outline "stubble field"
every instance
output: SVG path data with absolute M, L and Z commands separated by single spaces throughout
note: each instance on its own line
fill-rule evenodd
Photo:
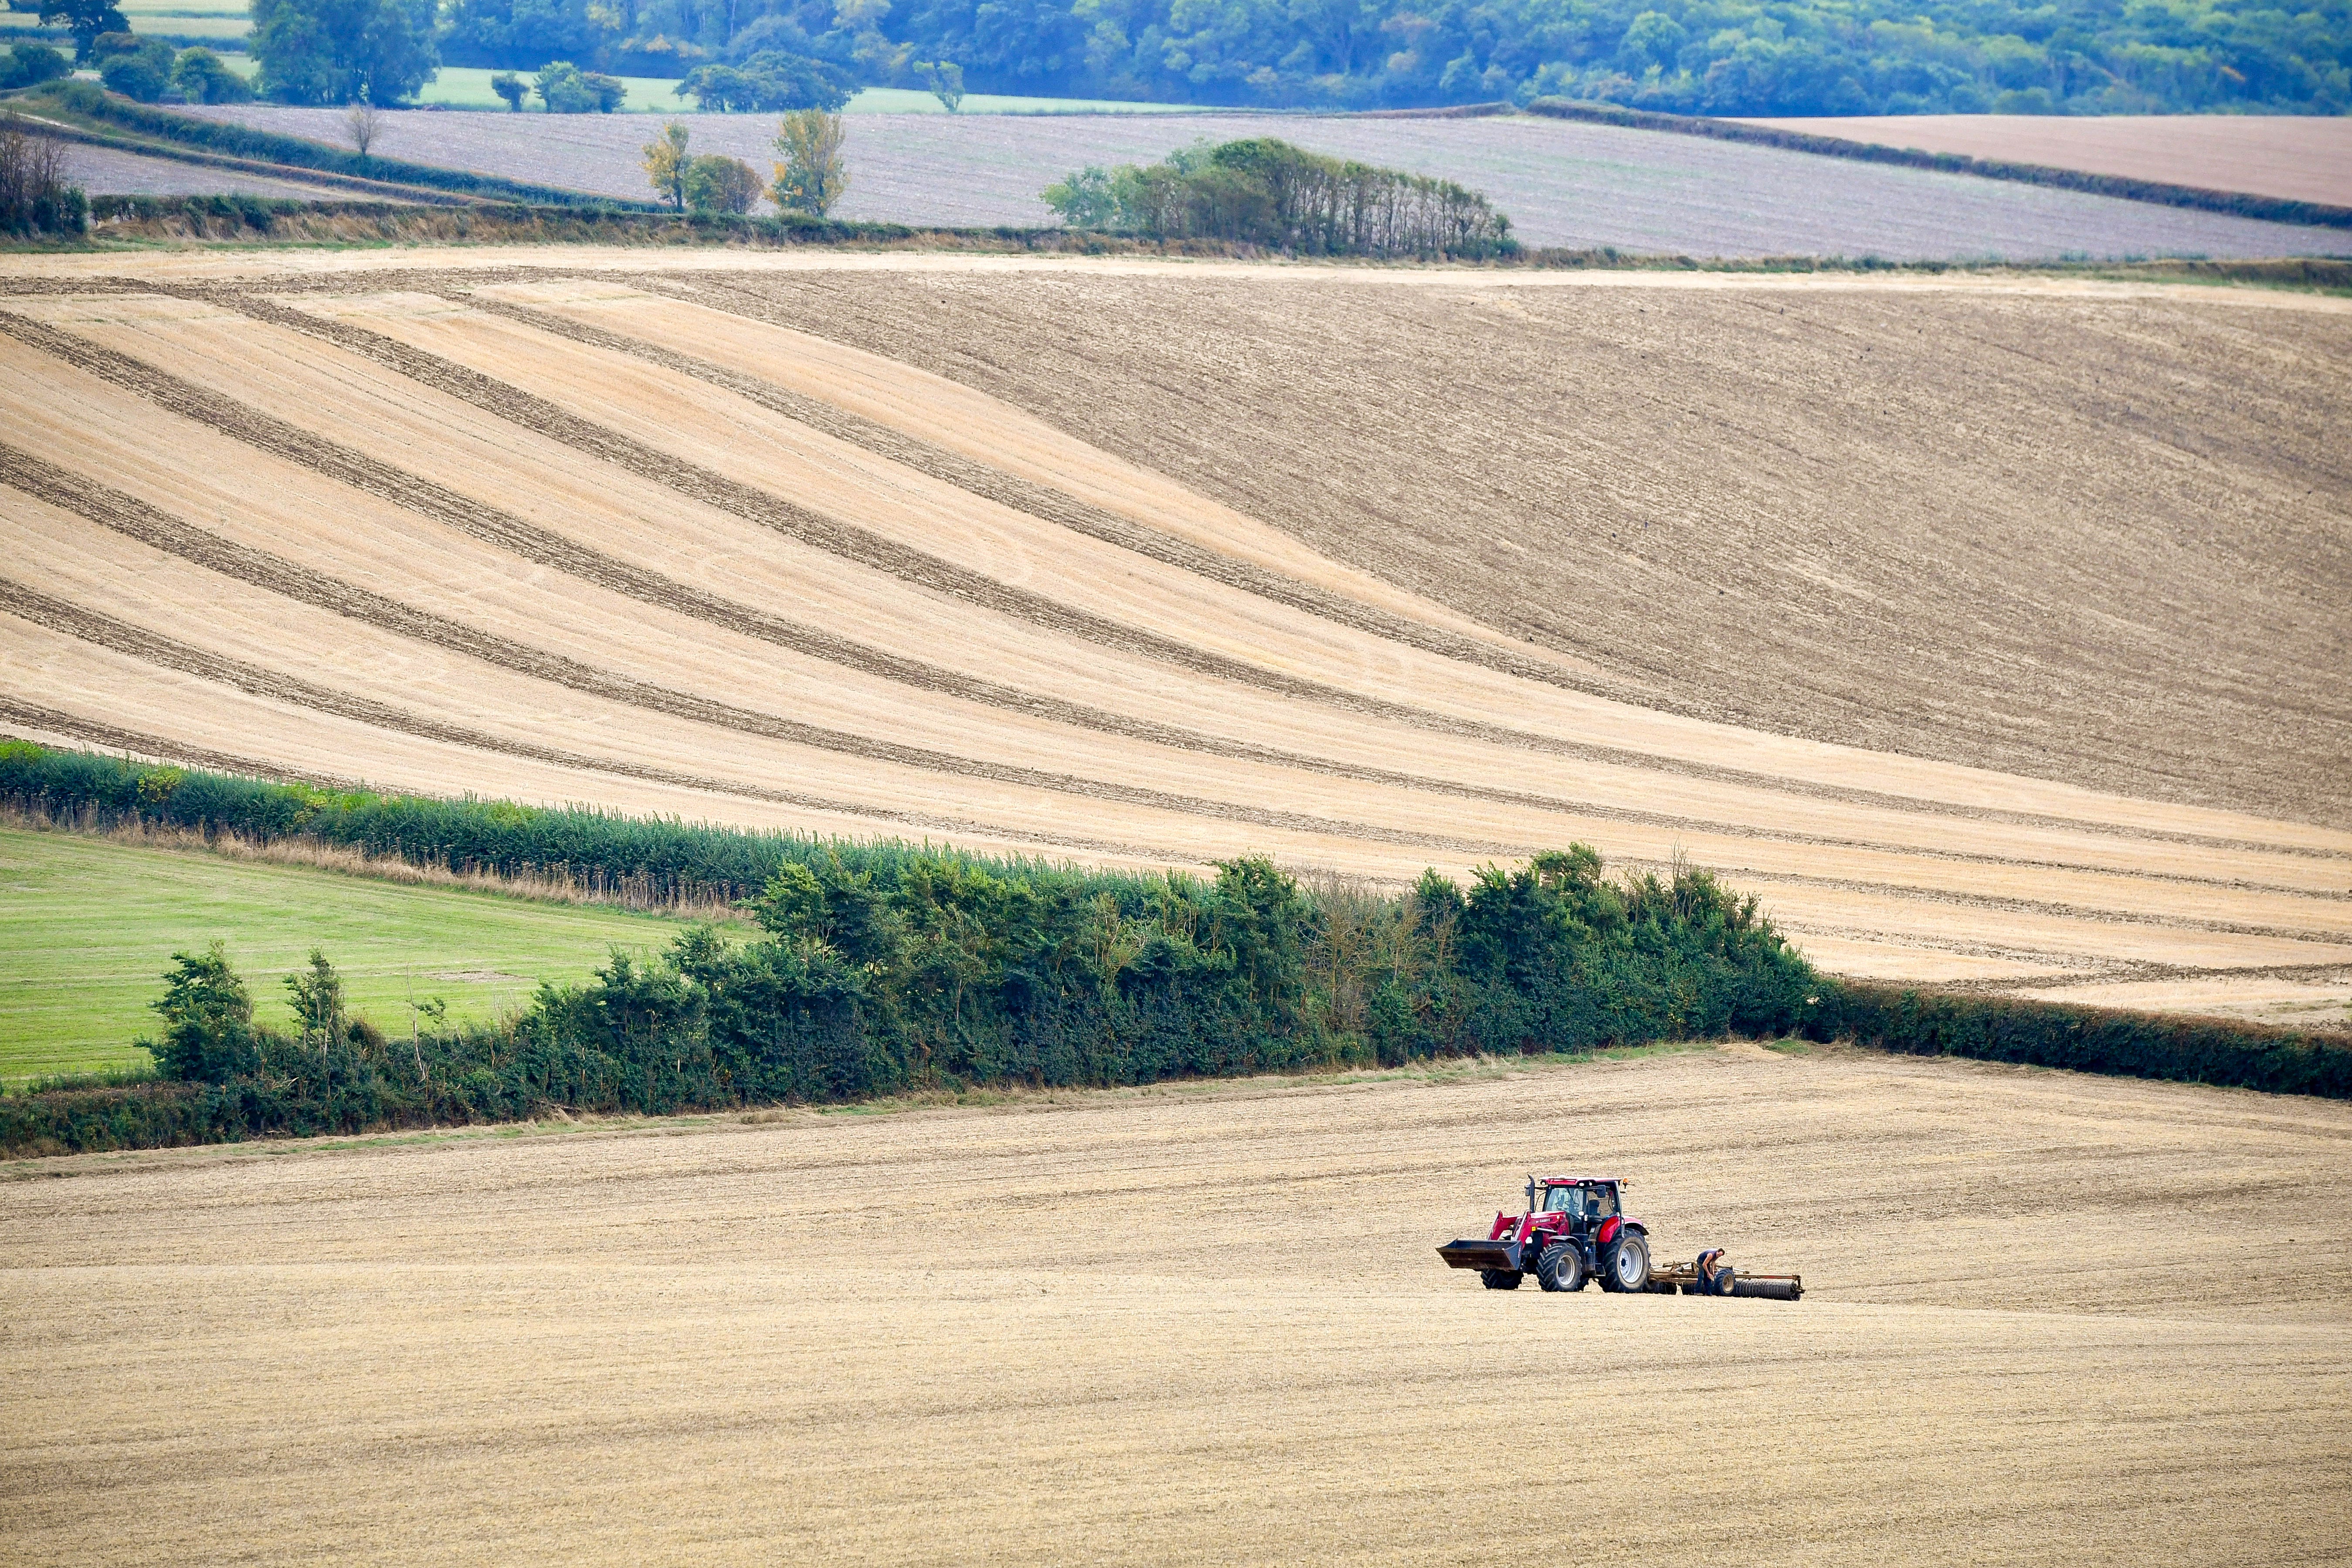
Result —
M 957 258 L 756 262 L 560 252 L 496 270 L 424 255 L 369 276 L 367 258 L 26 262 L 0 307 L 1 458 L 15 552 L 0 582 L 0 717 L 14 733 L 242 771 L 550 802 L 1150 867 L 1263 851 L 1304 872 L 1395 882 L 1581 840 L 1633 867 L 1686 857 L 1755 891 L 1818 962 L 1836 972 L 2198 1005 L 2324 1024 L 2341 1014 L 2352 943 L 2345 710 L 2341 452 L 2345 311 L 2305 296 L 1979 284 L 1917 290 L 1757 281 L 1692 288 L 1437 273 L 1004 267 Z M 1490 352 L 1509 374 L 1457 376 L 1447 356 Z
M 1706 257 L 1780 255 L 2032 260 L 2074 257 L 2340 255 L 2352 250 L 2352 237 L 2339 230 L 2284 225 L 1960 175 L 1874 164 L 1679 135 L 1523 116 L 1454 120 L 1192 113 L 1163 115 L 850 115 L 844 149 L 851 181 L 837 216 L 923 226 L 1039 226 L 1055 221 L 1039 192 L 1084 165 L 1152 162 L 1195 141 L 1276 135 L 1307 149 L 1458 182 L 1489 195 L 1528 245 L 1616 247 Z M 655 126 L 637 117 L 410 111 L 388 113 L 378 146 L 384 154 L 644 201 L 652 195 L 639 160 Z M 742 157 L 766 180 L 774 158 L 772 116 L 681 115 L 698 150 Z M 188 112 L 339 144 L 345 136 L 339 110 L 264 106 L 211 106 Z
M 11 1558 L 54 1563 L 236 1561 L 1465 1562 L 1565 1555 L 1714 1563 L 2231 1563 L 2332 1561 L 2352 1537 L 2352 1356 L 2346 1348 L 2352 1111 L 2327 1102 L 1837 1053 L 1790 1058 L 1746 1046 L 1452 1079 L 1202 1086 L 887 1116 L 782 1114 L 641 1131 L 214 1150 L 42 1163 L 0 1188 L 0 1381 L 10 1390 L 0 1449 Z M 1666 1256 L 1726 1244 L 1738 1262 L 1804 1274 L 1801 1304 L 1485 1291 L 1431 1250 L 1512 1200 L 1524 1172 L 1620 1173 Z

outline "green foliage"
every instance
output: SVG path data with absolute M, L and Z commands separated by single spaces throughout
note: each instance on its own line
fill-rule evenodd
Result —
M 756 6 L 711 7 L 690 0 L 634 0 L 631 48 L 655 45 L 734 57 L 738 38 L 814 56 L 874 83 L 898 79 L 908 61 L 955 61 L 977 91 L 1229 104 L 1349 109 L 1516 100 L 1543 94 L 1717 116 L 1982 111 L 1995 108 L 2090 114 L 2225 110 L 2339 113 L 2352 107 L 2352 0 L 2273 5 L 2268 0 L 1988 0 L 1926 8 L 1888 0 L 1035 0 L 1015 6 L 966 0 L 763 0 Z M 521 0 L 486 0 L 522 12 Z
M 187 102 L 209 104 L 248 101 L 256 95 L 241 76 L 227 68 L 212 50 L 199 47 L 186 49 L 178 56 L 172 68 L 172 86 Z
M 37 86 L 68 75 L 72 68 L 62 54 L 47 45 L 37 42 L 21 42 L 9 48 L 0 48 L 0 90 Z
M 762 194 L 762 185 L 756 172 L 743 161 L 720 154 L 701 154 L 690 159 L 685 170 L 682 193 L 686 207 L 697 212 L 739 215 L 748 213 Z
M 537 72 L 534 89 L 549 113 L 610 113 L 618 110 L 625 96 L 625 86 L 614 77 L 583 71 L 570 61 L 551 61 Z
M 814 108 L 793 110 L 782 116 L 773 146 L 782 159 L 772 165 L 773 180 L 770 193 L 781 211 L 822 219 L 845 191 L 848 178 L 842 150 L 846 132 L 840 115 Z
M 128 33 L 104 35 L 93 41 L 92 51 L 100 60 L 100 73 L 107 89 L 142 103 L 158 102 L 171 87 L 174 58 L 172 47 L 154 40 L 140 41 Z
M 204 955 L 178 952 L 167 975 L 165 994 L 152 1005 L 165 1023 L 161 1044 L 140 1043 L 153 1055 L 163 1076 L 184 1081 L 224 1082 L 258 1068 L 260 1037 L 253 1024 L 254 1005 L 245 984 L 231 971 L 221 942 L 215 942 Z
M 43 26 L 65 25 L 75 39 L 77 60 L 89 60 L 94 43 L 100 37 L 111 34 L 130 34 L 131 25 L 115 0 L 42 0 L 37 12 Z
M 533 70 L 551 60 L 588 62 L 592 67 L 603 68 L 621 29 L 624 9 L 597 0 L 446 0 L 441 10 L 440 52 L 446 64 L 496 67 Z
M 2112 1075 L 2200 1082 L 2276 1092 L 2352 1099 L 2352 1044 L 2298 1033 L 2210 1019 L 2167 1018 L 2097 1008 L 1923 992 L 1850 982 L 1827 993 L 1805 1027 L 1810 1037 L 1825 1040 L 1850 1037 L 1861 1044 L 1916 1055 L 1945 1055 Z
M 685 76 L 677 91 L 693 98 L 706 112 L 776 112 L 807 110 L 835 113 L 847 102 L 855 88 L 848 74 L 824 61 L 770 49 L 753 54 L 738 66 L 714 64 L 698 67 Z
M 434 0 L 252 0 L 251 52 L 259 66 L 258 90 L 272 100 L 300 104 L 340 104 L 362 101 L 387 107 L 413 99 L 436 69 Z
M 1108 228 L 1160 239 L 1216 238 L 1307 255 L 1481 258 L 1515 251 L 1507 217 L 1494 211 L 1484 197 L 1459 185 L 1307 153 L 1275 139 L 1261 138 L 1182 150 L 1155 166 L 1089 167 L 1044 190 L 1042 197 L 1072 226 Z
M 531 87 L 511 70 L 493 75 L 489 82 L 490 89 L 507 104 L 510 111 L 520 112 Z
M 964 95 L 964 78 L 961 65 L 946 61 L 916 62 L 912 68 L 950 114 L 958 112 Z

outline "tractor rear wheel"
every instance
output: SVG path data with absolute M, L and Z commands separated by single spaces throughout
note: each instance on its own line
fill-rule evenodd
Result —
M 1540 1288 L 1548 1292 L 1581 1290 L 1586 1281 L 1586 1274 L 1580 1251 L 1572 1242 L 1558 1242 L 1546 1247 L 1539 1256 L 1537 1273 Z
M 1601 1260 L 1601 1281 L 1604 1289 L 1615 1292 L 1640 1292 L 1647 1287 L 1650 1271 L 1650 1257 L 1645 1238 L 1641 1234 L 1629 1231 L 1622 1234 Z
M 1483 1284 L 1487 1289 L 1506 1290 L 1518 1289 L 1523 1276 L 1519 1271 L 1501 1269 L 1481 1269 L 1479 1273 Z

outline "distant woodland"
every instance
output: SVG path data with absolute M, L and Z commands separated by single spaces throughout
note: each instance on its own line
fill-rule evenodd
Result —
M 2352 0 L 1947 0 L 1928 5 L 1853 0 L 445 0 L 436 33 L 444 61 L 530 69 L 555 58 L 632 73 L 679 75 L 701 63 L 740 63 L 762 51 L 824 61 L 865 85 L 924 86 L 927 65 L 957 64 L 970 90 L 1278 107 L 1382 108 L 1564 96 L 1676 112 L 1727 115 L 2004 111 L 2093 113 L 2241 110 L 2342 113 L 2352 108 Z M 402 11 L 401 0 L 356 0 Z

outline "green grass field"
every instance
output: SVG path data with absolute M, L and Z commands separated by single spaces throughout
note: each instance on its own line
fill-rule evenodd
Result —
M 409 999 L 446 998 L 451 1019 L 491 1017 L 526 1000 L 541 979 L 581 980 L 614 947 L 666 948 L 684 923 L 612 909 L 543 903 L 463 890 L 410 887 L 320 870 L 236 861 L 197 852 L 136 847 L 66 834 L 0 829 L 0 1083 L 54 1073 L 147 1064 L 131 1041 L 156 1026 L 149 1008 L 173 952 L 221 940 L 254 993 L 262 1022 L 288 1025 L 282 978 L 320 946 L 344 975 L 353 1010 L 392 1033 L 410 1026 Z

